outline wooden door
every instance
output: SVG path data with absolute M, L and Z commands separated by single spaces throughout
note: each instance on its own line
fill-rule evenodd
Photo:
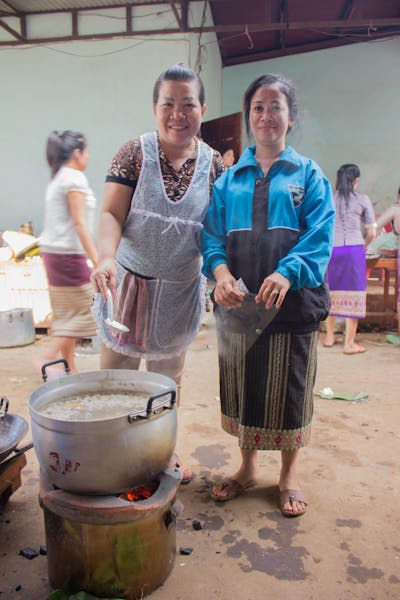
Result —
M 202 123 L 201 130 L 202 139 L 212 147 L 218 150 L 223 146 L 226 145 L 233 148 L 235 154 L 236 162 L 242 152 L 242 113 L 238 112 L 215 119 L 210 120 Z

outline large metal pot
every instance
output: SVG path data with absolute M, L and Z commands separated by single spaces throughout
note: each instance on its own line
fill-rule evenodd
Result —
M 3 310 L 0 311 L 0 348 L 22 346 L 30 344 L 35 341 L 35 329 L 33 319 L 32 308 L 13 308 L 15 309 Z
M 176 383 L 169 378 L 156 373 L 127 370 L 100 370 L 61 377 L 44 384 L 32 393 L 29 400 L 32 434 L 35 450 L 41 469 L 52 484 L 61 489 L 76 493 L 102 495 L 114 494 L 149 481 L 166 468 L 175 448 L 177 423 L 176 408 Z M 130 393 L 148 394 L 149 399 L 143 409 L 123 416 L 98 421 L 67 421 L 50 418 L 37 411 L 47 403 L 78 394 Z

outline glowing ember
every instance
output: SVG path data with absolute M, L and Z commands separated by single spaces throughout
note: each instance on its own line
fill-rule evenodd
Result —
M 149 484 L 128 489 L 122 494 L 118 496 L 120 499 L 132 502 L 147 500 L 149 498 L 154 494 L 158 487 L 159 483 L 158 482 L 154 482 Z

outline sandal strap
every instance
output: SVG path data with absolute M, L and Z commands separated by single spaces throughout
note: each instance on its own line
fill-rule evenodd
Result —
M 297 501 L 302 503 L 307 506 L 308 504 L 307 500 L 304 494 L 301 490 L 293 490 L 287 489 L 289 490 L 282 490 L 280 493 L 281 506 L 284 506 L 288 501 L 292 504 Z

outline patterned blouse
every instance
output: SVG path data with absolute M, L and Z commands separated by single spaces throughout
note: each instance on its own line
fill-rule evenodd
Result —
M 125 143 L 118 151 L 115 155 L 109 168 L 106 178 L 106 182 L 113 182 L 132 187 L 133 193 L 135 191 L 143 160 L 143 156 L 140 139 L 134 139 Z M 185 193 L 191 181 L 194 171 L 196 162 L 196 158 L 190 158 L 186 160 L 179 171 L 175 170 L 160 147 L 159 152 L 162 175 L 165 188 L 168 198 L 172 201 L 177 201 L 181 199 Z M 214 149 L 209 179 L 210 193 L 214 182 L 224 170 L 224 166 L 220 153 Z M 197 157 L 197 144 L 196 146 L 196 155 Z

